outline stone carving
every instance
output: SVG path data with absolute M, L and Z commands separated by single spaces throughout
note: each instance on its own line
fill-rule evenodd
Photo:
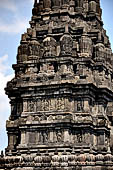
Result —
M 82 138 L 82 134 L 80 133 L 81 134 L 77 134 L 77 142 L 80 143 L 81 143 L 83 139 Z
M 94 1 L 90 1 L 89 4 L 89 11 L 92 12 L 96 12 L 97 6 L 96 2 Z
M 40 121 L 46 121 L 47 119 L 46 115 L 44 114 L 40 117 Z
M 62 142 L 62 133 L 59 129 L 59 132 L 58 130 L 56 134 L 57 138 L 57 142 Z
M 40 69 L 40 73 L 48 73 L 48 74 L 52 72 L 54 72 L 54 65 L 51 63 L 47 63 L 49 64 L 45 64 L 41 65 Z
M 17 63 L 13 65 L 15 76 L 7 85 L 5 90 L 10 100 L 11 108 L 11 115 L 7 124 L 8 146 L 5 150 L 5 156 L 1 152 L 0 159 L 0 169 L 3 170 L 43 170 L 69 170 L 82 169 L 86 170 L 93 169 L 99 170 L 104 169 L 110 170 L 113 169 L 113 142 L 112 138 L 113 134 L 113 56 L 108 36 L 106 35 L 101 18 L 100 0 L 35 0 L 34 6 L 32 11 L 33 15 L 30 22 L 30 28 L 22 36 L 17 56 Z
M 57 101 L 56 106 L 58 111 L 59 110 L 64 110 L 65 105 L 64 100 L 63 98 L 58 98 Z
M 43 135 L 43 142 L 46 143 L 48 142 L 48 132 L 43 132 L 42 137 Z
M 43 42 L 44 46 L 44 56 L 47 57 L 52 56 L 56 56 L 56 51 L 57 53 L 56 48 L 56 40 L 55 39 L 51 37 L 46 37 L 48 38 L 45 38 Z
M 27 57 L 28 53 L 28 44 L 25 43 L 25 44 L 20 45 L 18 48 L 18 55 L 17 56 L 18 62 L 23 62 L 28 60 L 28 55 Z
M 48 119 L 48 121 L 52 122 L 54 119 L 52 115 L 50 115 Z
M 51 0 L 44 0 L 43 3 L 44 4 L 44 8 L 49 9 L 51 8 Z
M 28 101 L 28 112 L 34 112 L 34 107 L 35 103 L 32 101 Z
M 40 52 L 40 44 L 38 42 L 32 41 L 29 45 L 29 55 L 32 55 L 39 56 Z
M 105 48 L 103 44 L 102 43 L 98 43 L 97 45 L 96 43 L 95 50 L 95 56 L 98 60 L 100 56 L 104 59 L 105 53 L 104 48 Z
M 92 42 L 90 38 L 86 35 L 84 35 L 86 34 L 82 35 L 80 42 L 80 47 L 81 55 L 85 57 L 90 57 L 92 54 Z
M 52 7 L 57 7 L 61 6 L 61 0 L 52 0 Z
M 78 112 L 82 112 L 84 109 L 84 101 L 77 101 L 77 110 Z
M 62 36 L 60 40 L 60 41 L 61 46 L 60 44 L 61 51 L 61 55 L 71 55 L 72 51 L 73 43 L 71 36 L 68 34 L 66 34 Z

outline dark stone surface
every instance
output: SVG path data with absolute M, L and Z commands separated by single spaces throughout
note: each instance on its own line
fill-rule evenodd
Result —
M 99 0 L 58 0 L 40 0 L 39 3 L 35 0 L 33 11 L 32 19 L 30 22 L 31 27 L 22 36 L 17 56 L 17 64 L 13 65 L 13 69 L 15 70 L 15 77 L 11 81 L 7 83 L 6 92 L 10 100 L 11 106 L 11 114 L 9 119 L 7 122 L 8 141 L 8 146 L 6 149 L 6 154 L 1 153 L 0 160 L 0 169 L 5 170 L 77 170 L 113 170 L 113 112 L 113 56 L 108 37 L 103 27 L 103 23 L 101 19 L 101 10 Z

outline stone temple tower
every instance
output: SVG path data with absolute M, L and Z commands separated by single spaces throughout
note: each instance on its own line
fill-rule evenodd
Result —
M 7 85 L 6 92 L 10 100 L 11 108 L 11 114 L 6 126 L 8 135 L 8 145 L 4 156 L 1 152 L 0 161 L 0 169 L 3 170 L 113 170 L 113 115 L 113 56 L 110 45 L 109 39 L 103 27 L 103 23 L 101 19 L 101 15 L 102 11 L 100 7 L 100 0 L 41 0 L 38 2 L 35 0 L 34 7 L 32 11 L 32 18 L 30 22 L 30 27 L 22 36 L 17 55 L 17 63 L 13 65 L 15 76 Z

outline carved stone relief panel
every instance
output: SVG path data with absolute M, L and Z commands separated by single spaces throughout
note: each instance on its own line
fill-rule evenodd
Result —
M 56 48 L 56 40 L 54 38 L 50 37 L 46 37 L 43 42 L 44 44 L 44 56 L 47 57 L 52 56 L 56 56 L 56 51 L 57 53 Z
M 72 143 L 76 143 L 77 145 L 81 145 L 79 144 L 83 143 L 87 145 L 89 145 L 91 141 L 90 136 L 91 138 L 91 136 L 90 132 L 85 131 L 87 132 L 85 132 L 81 130 L 79 130 L 77 131 L 76 129 L 72 131 L 71 135 Z
M 64 55 L 70 55 L 72 52 L 73 42 L 71 37 L 67 34 L 62 37 L 61 38 L 60 42 L 61 40 L 61 54 Z
M 84 143 L 88 144 L 89 146 L 90 144 L 90 136 L 91 136 L 89 132 L 86 132 L 84 135 Z
M 43 63 L 40 67 L 40 73 L 50 73 L 55 71 L 54 65 L 51 63 L 46 64 L 48 63 L 44 64 Z
M 42 110 L 41 103 L 42 103 L 41 99 L 37 99 L 36 105 L 37 107 L 36 108 L 36 112 L 41 111 Z
M 77 100 L 79 101 L 75 101 L 75 112 L 83 112 L 84 110 L 84 101 L 82 100 Z
M 49 133 L 46 129 L 45 131 L 41 131 L 39 132 L 39 136 L 37 137 L 39 137 L 38 141 L 40 142 L 38 143 L 44 144 L 49 142 L 50 140 L 50 131 Z
M 43 99 L 36 99 L 32 101 L 33 100 L 24 100 L 23 105 L 23 111 L 26 112 L 31 112 L 46 111 L 70 111 L 74 110 L 74 103 L 72 99 L 71 100 L 67 98 L 47 98 Z M 72 105 L 72 109 L 71 107 Z
M 28 113 L 29 112 L 35 112 L 36 110 L 36 102 L 31 100 L 32 101 L 28 101 L 27 106 Z
M 65 103 L 63 102 L 65 102 L 63 98 L 58 98 L 56 101 L 56 110 L 64 110 L 65 106 Z
M 44 5 L 44 8 L 47 9 L 51 8 L 51 0 L 43 0 L 44 2 L 43 1 Z
M 54 141 L 55 143 L 59 143 L 63 142 L 64 138 L 63 140 L 64 136 L 64 135 L 62 131 L 62 130 L 59 129 L 59 130 L 54 131 Z

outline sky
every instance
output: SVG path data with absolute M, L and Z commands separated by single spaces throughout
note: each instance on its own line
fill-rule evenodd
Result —
M 4 150 L 7 146 L 7 134 L 5 126 L 6 126 L 6 120 L 8 120 L 10 113 L 10 107 L 8 98 L 5 94 L 4 89 L 6 86 L 7 81 L 11 80 L 14 76 L 12 65 L 16 63 L 17 47 L 19 46 L 22 32 L 23 33 L 27 31 L 26 30 L 29 26 L 29 22 L 31 18 L 32 13 L 33 1 L 35 0 L 0 0 L 0 150 Z M 112 11 L 113 4 L 113 0 L 101 0 L 101 6 L 103 10 L 103 14 L 102 16 L 104 24 L 104 27 L 107 31 L 107 35 L 109 36 L 112 48 L 113 50 L 113 22 L 111 18 L 113 17 L 113 9 Z

